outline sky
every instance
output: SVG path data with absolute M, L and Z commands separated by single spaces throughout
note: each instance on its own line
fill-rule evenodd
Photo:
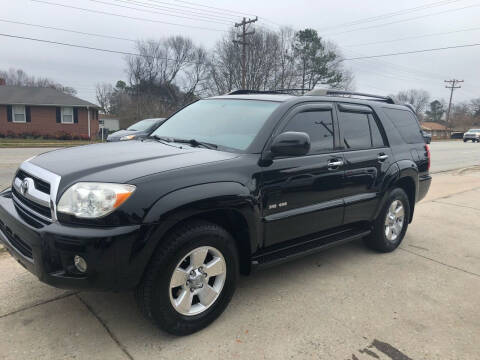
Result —
M 31 75 L 51 78 L 78 91 L 77 96 L 95 103 L 95 84 L 105 82 L 115 84 L 117 80 L 126 80 L 125 57 L 121 55 L 5 37 L 1 34 L 20 36 L 135 53 L 134 39 L 157 39 L 175 35 L 188 36 L 196 43 L 210 49 L 235 22 L 240 22 L 243 16 L 250 17 L 259 16 L 259 21 L 254 25 L 276 30 L 281 26 L 289 26 L 295 29 L 314 28 L 325 39 L 335 42 L 346 59 L 358 57 L 480 43 L 480 1 L 464 0 L 405 0 L 401 1 L 379 0 L 308 1 L 304 0 L 246 0 L 240 1 L 223 0 L 0 0 L 0 70 L 19 67 Z M 454 94 L 454 103 L 480 97 L 480 45 L 446 50 L 359 60 L 347 60 L 344 65 L 354 73 L 356 91 L 380 94 L 393 94 L 409 88 L 419 88 L 427 90 L 433 98 L 449 98 L 449 92 L 443 80 L 455 78 L 466 81 Z M 105 35 L 122 39 L 105 38 L 11 23 L 12 21 Z

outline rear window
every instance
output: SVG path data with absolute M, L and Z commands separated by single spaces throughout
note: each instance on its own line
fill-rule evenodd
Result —
M 386 114 L 392 121 L 395 127 L 398 131 L 405 142 L 410 144 L 417 143 L 423 143 L 424 141 L 417 119 L 411 111 L 387 108 L 382 108 Z

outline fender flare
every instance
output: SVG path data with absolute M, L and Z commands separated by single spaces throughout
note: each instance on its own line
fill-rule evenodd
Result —
M 380 201 L 375 214 L 375 219 L 378 217 L 387 199 L 390 189 L 396 185 L 401 180 L 406 178 L 410 178 L 413 182 L 415 187 L 415 193 L 413 197 L 414 201 L 418 195 L 419 178 L 418 167 L 413 161 L 409 160 L 402 160 L 395 163 L 389 168 L 387 172 L 389 179 L 385 183 L 383 190 L 383 195 Z M 411 222 L 413 215 L 416 200 L 410 204 L 411 209 L 409 222 Z
M 151 207 L 144 219 L 143 223 L 152 225 L 152 230 L 148 236 L 147 251 L 150 257 L 153 252 L 165 235 L 169 231 L 180 222 L 192 217 L 214 211 L 225 211 L 234 212 L 242 217 L 247 225 L 247 229 L 249 237 L 249 242 L 248 246 L 250 253 L 258 248 L 258 240 L 261 233 L 261 224 L 255 219 L 260 219 L 260 211 L 258 206 L 258 202 L 247 187 L 237 182 L 217 182 L 196 185 L 184 188 L 178 189 L 163 196 Z

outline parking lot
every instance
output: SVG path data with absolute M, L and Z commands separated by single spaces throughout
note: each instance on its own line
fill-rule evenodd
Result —
M 401 247 L 393 253 L 377 254 L 365 248 L 361 242 L 355 242 L 269 269 L 241 279 L 233 300 L 223 315 L 207 329 L 188 337 L 178 338 L 163 334 L 140 316 L 131 293 L 118 294 L 85 292 L 77 293 L 58 290 L 42 284 L 4 252 L 0 254 L 0 359 L 57 359 L 66 358 L 89 359 L 246 359 L 390 359 L 397 360 L 420 359 L 478 359 L 480 331 L 480 216 L 480 144 L 457 142 L 432 143 L 432 170 L 435 174 L 428 197 L 417 205 L 413 222 Z M 46 149 L 0 149 L 0 189 L 9 185 L 16 167 L 23 160 Z

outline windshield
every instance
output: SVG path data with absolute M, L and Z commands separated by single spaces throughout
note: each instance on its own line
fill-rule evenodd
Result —
M 470 133 L 480 133 L 480 129 L 471 129 L 467 131 Z
M 150 119 L 145 119 L 147 120 L 143 120 L 136 123 L 127 128 L 126 130 L 135 131 L 143 131 L 147 130 L 154 125 L 156 120 Z
M 188 106 L 172 116 L 151 135 L 171 138 L 190 139 L 241 150 L 245 150 L 250 145 L 254 138 L 269 116 L 280 103 L 268 101 L 248 100 L 214 99 L 200 100 Z

